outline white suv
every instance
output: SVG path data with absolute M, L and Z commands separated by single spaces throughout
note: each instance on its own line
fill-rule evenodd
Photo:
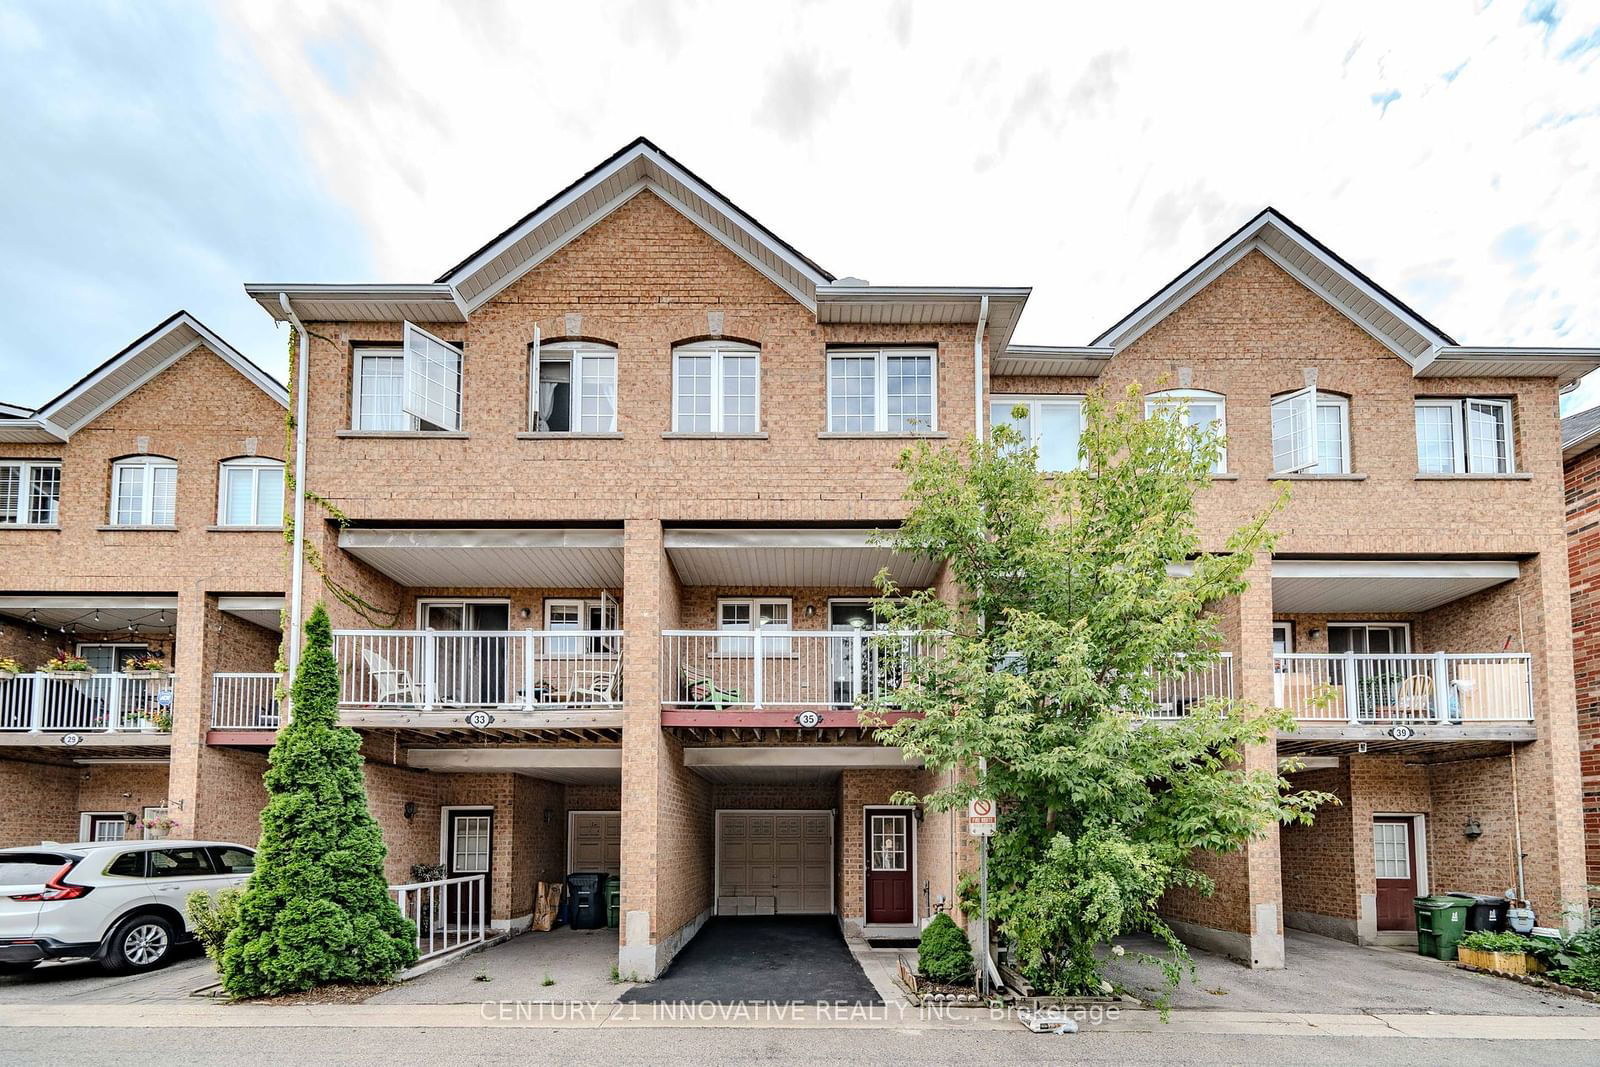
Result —
M 255 850 L 235 843 L 153 840 L 143 841 L 86 842 L 0 849 L 0 974 L 21 973 L 49 959 L 82 958 L 98 959 L 107 970 L 146 971 L 169 963 L 174 945 L 189 938 L 184 915 L 186 898 L 197 889 L 212 893 L 244 885 L 255 866 Z

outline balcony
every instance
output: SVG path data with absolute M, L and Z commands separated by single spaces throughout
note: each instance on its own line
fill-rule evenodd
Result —
M 1155 710 L 1151 718 L 1158 721 L 1175 719 L 1186 715 L 1192 707 L 1210 700 L 1232 701 L 1235 695 L 1232 653 L 1218 653 L 1217 662 L 1209 667 L 1157 677 L 1152 692 Z
M 349 725 L 475 726 L 621 726 L 623 631 L 535 631 L 335 630 L 334 651 L 339 670 L 341 721 Z
M 274 731 L 280 726 L 280 711 L 277 692 L 282 677 L 274 672 L 214 672 L 213 677 L 210 729 L 225 731 Z
M 60 734 L 64 743 L 170 745 L 170 732 L 174 675 L 154 672 L 112 673 L 64 673 L 36 672 L 0 676 L 0 734 L 8 745 L 35 743 L 26 735 Z M 120 741 L 106 740 L 116 734 Z
M 1280 654 L 1274 657 L 1274 704 L 1293 713 L 1299 725 L 1294 737 L 1363 740 L 1530 740 L 1534 737 L 1531 657 L 1525 653 L 1435 653 L 1419 654 Z

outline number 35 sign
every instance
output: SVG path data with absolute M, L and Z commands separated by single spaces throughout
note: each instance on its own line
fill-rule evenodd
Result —
M 980 836 L 994 835 L 996 827 L 996 806 L 994 800 L 987 798 L 974 798 L 969 801 L 968 812 L 969 834 Z

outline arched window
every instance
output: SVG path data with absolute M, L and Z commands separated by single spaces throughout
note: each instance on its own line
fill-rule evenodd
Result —
M 177 463 L 173 458 L 151 455 L 140 455 L 114 461 L 110 507 L 110 524 L 126 526 L 168 526 L 176 523 L 176 499 Z
M 673 432 L 685 433 L 752 434 L 760 432 L 759 348 L 748 344 L 724 341 L 706 341 L 678 346 L 673 352 Z
M 1166 391 L 1149 395 L 1145 402 L 1146 417 L 1162 412 L 1182 412 L 1188 425 L 1215 435 L 1218 440 L 1225 440 L 1226 431 L 1225 412 L 1225 397 L 1221 394 L 1202 390 L 1184 389 Z M 1213 473 L 1226 472 L 1226 447 L 1219 450 L 1212 468 Z
M 253 457 L 242 457 L 222 461 L 219 471 L 218 525 L 230 527 L 262 526 L 280 528 L 283 518 L 284 465 L 281 460 Z
M 617 429 L 617 353 L 614 347 L 598 343 L 577 341 L 559 341 L 530 345 L 530 429 L 537 433 L 614 433 Z
M 1346 474 L 1350 472 L 1350 450 L 1348 416 L 1348 400 L 1343 396 L 1319 391 L 1313 386 L 1272 397 L 1271 418 L 1274 474 Z

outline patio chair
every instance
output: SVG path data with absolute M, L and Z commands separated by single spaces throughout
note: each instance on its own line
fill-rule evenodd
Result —
M 364 665 L 372 678 L 376 692 L 374 701 L 376 705 L 415 703 L 417 698 L 409 670 L 394 667 L 381 655 L 370 650 L 363 650 L 361 654 Z
M 576 684 L 571 690 L 556 695 L 556 702 L 570 704 L 610 704 L 620 700 L 621 666 L 619 662 L 615 667 L 603 670 L 578 670 L 574 672 Z
M 698 669 L 683 665 L 679 667 L 683 692 L 686 699 L 698 704 L 710 704 L 715 711 L 722 711 L 727 705 L 741 703 L 743 699 L 741 690 L 722 690 L 711 677 Z
M 1413 674 L 1403 679 L 1395 691 L 1394 711 L 1401 717 L 1410 718 L 1430 718 L 1433 713 L 1433 683 L 1429 676 L 1422 674 Z

